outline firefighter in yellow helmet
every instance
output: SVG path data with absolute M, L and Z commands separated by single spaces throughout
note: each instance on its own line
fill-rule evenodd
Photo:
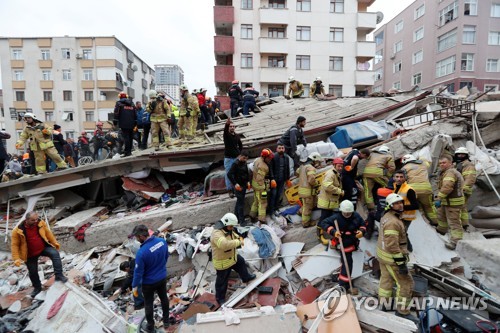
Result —
M 389 147 L 382 145 L 378 149 L 371 152 L 367 159 L 367 163 L 363 173 L 363 183 L 366 206 L 370 211 L 375 209 L 375 204 L 373 196 L 373 189 L 377 183 L 381 187 L 386 187 L 389 179 L 395 171 L 395 164 L 391 153 Z
M 464 179 L 463 191 L 464 193 L 464 206 L 462 210 L 460 215 L 463 229 L 467 230 L 469 223 L 468 204 L 468 200 L 472 194 L 473 189 L 473 185 L 475 184 L 477 176 L 476 170 L 474 164 L 470 160 L 469 156 L 469 152 L 466 147 L 459 147 L 455 152 L 455 156 L 456 168 L 462 175 Z
M 170 147 L 171 145 L 169 122 L 171 122 L 171 110 L 170 106 L 165 99 L 163 95 L 159 94 L 154 90 L 151 90 L 149 94 L 150 99 L 146 107 L 146 111 L 151 114 L 150 119 L 151 124 L 152 144 L 155 150 L 159 150 L 160 141 L 159 138 L 159 134 L 160 128 L 163 134 L 167 147 Z
M 315 177 L 317 170 L 320 166 L 323 159 L 319 153 L 313 152 L 308 157 L 306 163 L 300 166 L 296 173 L 299 177 L 299 183 L 298 194 L 302 204 L 302 224 L 304 229 L 313 225 L 311 218 L 312 210 L 314 209 L 316 200 L 320 185 Z
M 257 218 L 261 223 L 265 223 L 266 221 L 267 200 L 268 192 L 271 188 L 276 188 L 277 184 L 275 180 L 269 181 L 269 165 L 274 156 L 273 152 L 270 149 L 266 148 L 261 151 L 261 156 L 254 161 L 251 186 L 254 188 L 254 196 L 249 216 L 253 219 Z

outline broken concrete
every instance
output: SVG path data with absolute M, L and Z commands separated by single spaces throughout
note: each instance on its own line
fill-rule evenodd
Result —
M 96 207 L 90 209 L 77 212 L 68 217 L 61 220 L 57 222 L 53 229 L 54 234 L 67 233 L 71 233 L 77 230 L 83 225 L 89 222 L 93 222 L 96 218 L 99 215 L 108 210 L 106 207 Z

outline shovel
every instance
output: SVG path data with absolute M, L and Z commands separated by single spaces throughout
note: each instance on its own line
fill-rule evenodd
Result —
M 348 264 L 344 248 L 343 244 L 342 237 L 339 237 L 339 239 L 342 255 L 344 263 L 346 266 L 346 270 L 349 282 L 349 284 L 350 290 L 352 295 L 358 295 L 358 290 L 357 288 L 353 288 L 350 271 L 350 268 Z M 337 220 L 334 221 L 334 222 L 336 230 L 339 231 L 340 231 Z

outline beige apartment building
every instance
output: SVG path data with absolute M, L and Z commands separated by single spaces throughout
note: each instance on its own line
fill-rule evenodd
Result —
M 261 94 L 268 93 L 276 87 L 281 95 L 286 92 L 288 76 L 293 76 L 305 85 L 305 95 L 309 93 L 310 86 L 316 77 L 321 77 L 327 93 L 343 96 L 363 95 L 373 84 L 374 77 L 369 64 L 375 53 L 375 43 L 367 40 L 367 35 L 375 29 L 377 22 L 377 13 L 369 12 L 368 7 L 376 0 L 328 0 L 322 1 L 300 0 L 215 0 L 214 13 L 214 23 L 215 27 L 214 48 L 216 61 L 215 72 L 215 81 L 217 92 L 224 106 L 230 104 L 224 97 L 232 81 L 237 78 L 243 87 L 247 83 L 251 83 Z
M 375 80 L 373 92 L 386 91 L 392 88 L 407 90 L 417 85 L 421 88 L 427 88 L 439 85 L 448 85 L 449 92 L 454 92 L 465 86 L 474 87 L 482 91 L 492 88 L 498 90 L 500 77 L 500 0 L 444 0 L 434 1 L 416 0 L 392 20 L 375 31 L 376 54 L 374 60 Z
M 119 92 L 124 91 L 136 101 L 147 102 L 147 91 L 154 88 L 154 70 L 115 37 L 65 37 L 21 38 L 0 38 L 0 52 L 5 118 L 5 129 L 14 137 L 7 142 L 7 150 L 13 153 L 16 139 L 24 127 L 22 116 L 27 111 L 32 112 L 41 120 L 50 125 L 59 124 L 66 138 L 77 138 L 83 130 L 94 131 L 96 121 L 102 121 L 109 129 L 112 112 Z

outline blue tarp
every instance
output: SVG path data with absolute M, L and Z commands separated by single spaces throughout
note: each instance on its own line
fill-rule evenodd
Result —
M 388 129 L 372 121 L 365 121 L 336 127 L 335 134 L 333 134 L 328 138 L 339 148 L 347 148 L 365 142 L 375 140 L 385 140 L 390 137 L 390 133 Z

